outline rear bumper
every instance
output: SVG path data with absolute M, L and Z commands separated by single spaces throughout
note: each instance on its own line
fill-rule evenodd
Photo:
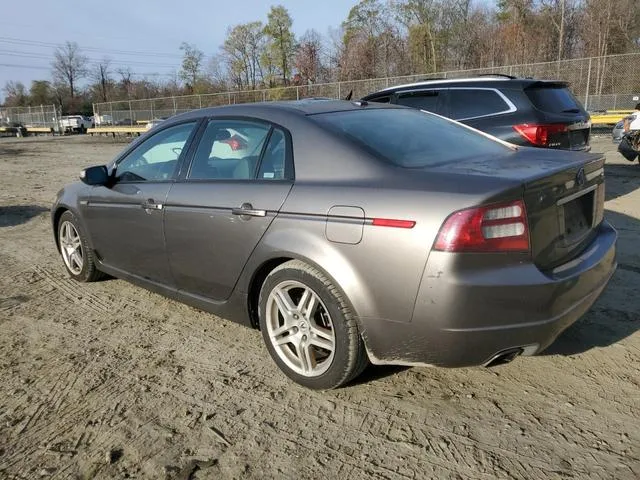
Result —
M 487 268 L 495 262 L 489 261 L 479 266 L 475 262 L 470 267 L 463 257 L 442 252 L 432 252 L 423 277 L 411 322 L 392 322 L 375 319 L 363 319 L 365 340 L 372 362 L 379 364 L 434 365 L 448 367 L 459 367 L 486 364 L 499 352 L 516 347 L 523 347 L 526 354 L 534 354 L 548 347 L 559 334 L 585 314 L 605 288 L 616 268 L 616 231 L 604 221 L 594 240 L 581 256 L 550 272 L 542 272 L 532 264 L 524 262 Z

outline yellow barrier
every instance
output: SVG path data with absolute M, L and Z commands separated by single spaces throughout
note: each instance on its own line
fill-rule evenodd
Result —
M 111 126 L 109 127 L 101 127 L 91 128 L 87 129 L 87 133 L 92 135 L 95 134 L 110 134 L 114 136 L 117 134 L 135 134 L 139 135 L 147 131 L 146 127 L 142 126 Z
M 602 114 L 600 115 L 591 115 L 591 121 L 593 125 L 613 125 L 617 123 L 629 115 L 625 114 Z
M 28 135 L 29 134 L 47 133 L 49 134 L 53 133 L 53 128 L 49 127 L 26 127 Z

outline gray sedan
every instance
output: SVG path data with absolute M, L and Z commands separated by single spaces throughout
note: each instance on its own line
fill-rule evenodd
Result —
M 87 283 L 108 273 L 202 309 L 261 330 L 268 351 L 279 368 L 294 381 L 311 388 L 329 389 L 353 380 L 369 363 L 457 367 L 505 363 L 520 355 L 532 355 L 548 347 L 563 330 L 580 318 L 600 295 L 615 270 L 616 232 L 604 218 L 604 159 L 601 155 L 516 147 L 439 116 L 402 107 L 360 102 L 312 100 L 245 105 L 199 110 L 171 118 L 136 140 L 108 165 L 84 169 L 79 182 L 61 189 L 51 211 L 55 241 L 70 277 Z

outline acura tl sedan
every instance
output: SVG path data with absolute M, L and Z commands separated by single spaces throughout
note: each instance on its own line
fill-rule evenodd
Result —
M 283 373 L 306 387 L 328 390 L 353 380 L 369 363 L 455 367 L 498 364 L 543 350 L 592 306 L 616 269 L 616 232 L 604 218 L 604 157 L 595 154 L 516 147 L 443 117 L 400 106 L 341 101 L 310 100 L 202 109 L 171 118 L 136 140 L 108 165 L 86 168 L 79 182 L 61 189 L 51 211 L 55 241 L 70 277 L 82 282 L 95 281 L 105 274 L 125 279 L 193 306 L 260 329 L 270 355 Z

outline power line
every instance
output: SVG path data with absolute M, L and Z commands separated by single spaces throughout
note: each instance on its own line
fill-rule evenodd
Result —
M 136 60 L 129 60 L 123 61 L 116 59 L 106 59 L 109 63 L 119 65 L 134 65 L 151 66 L 169 68 L 178 68 L 178 66 L 174 64 L 169 64 L 152 62 L 148 62 Z M 16 56 L 26 58 L 43 59 L 53 61 L 54 58 L 50 55 L 33 52 L 14 51 L 6 50 L 0 50 L 0 56 Z M 104 63 L 104 59 L 100 59 L 88 57 L 88 63 L 95 64 L 95 65 Z
M 79 46 L 81 50 L 90 51 L 98 53 L 109 53 L 122 55 L 162 57 L 182 58 L 181 55 L 173 53 L 168 53 L 144 51 L 138 51 L 110 49 L 106 49 L 101 47 Z M 0 43 L 14 44 L 19 45 L 39 47 L 57 48 L 64 47 L 65 43 L 56 43 L 31 40 L 0 36 Z
M 51 71 L 50 67 L 31 65 L 14 64 L 4 63 L 0 63 L 0 67 L 17 68 L 34 69 Z M 131 72 L 132 76 L 144 77 L 151 76 L 167 76 L 172 77 L 176 75 L 173 73 L 146 72 L 145 73 L 137 72 Z

